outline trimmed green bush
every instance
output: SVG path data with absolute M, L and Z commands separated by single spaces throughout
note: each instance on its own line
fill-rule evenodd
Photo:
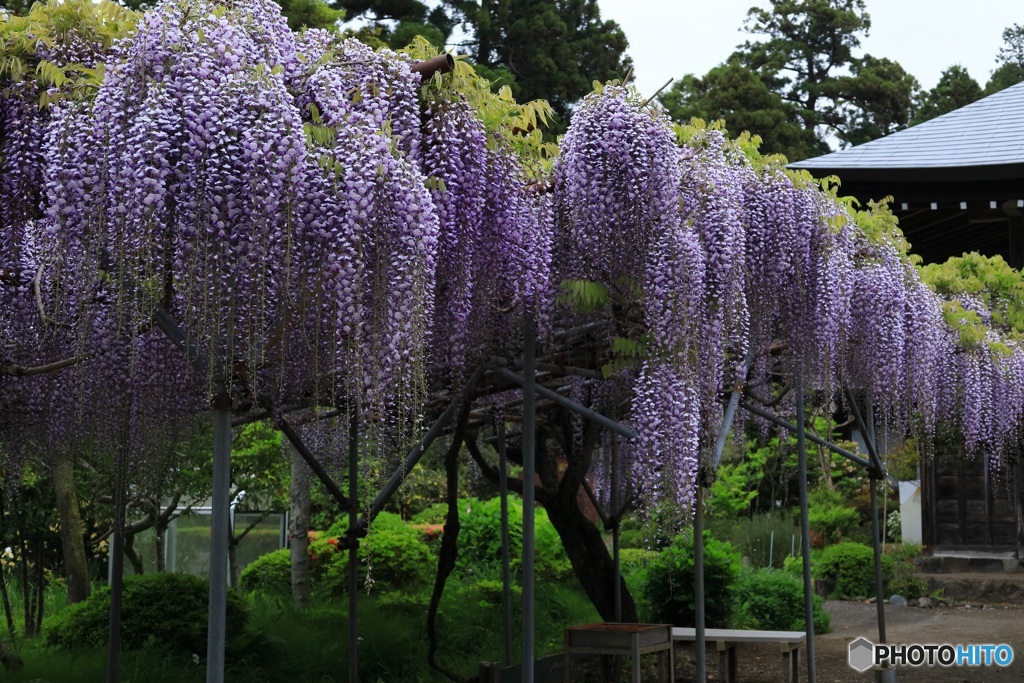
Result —
M 289 595 L 291 590 L 290 567 L 290 550 L 286 548 L 263 555 L 247 566 L 241 573 L 239 577 L 239 588 L 246 592 L 259 591 L 273 595 Z
M 804 594 L 802 582 L 789 573 L 768 569 L 744 572 L 733 588 L 734 604 L 734 627 L 746 629 L 801 631 L 805 630 Z M 828 633 L 830 616 L 824 611 L 821 596 L 813 595 L 813 613 L 814 629 L 816 633 Z
M 870 597 L 875 595 L 874 554 L 873 549 L 866 545 L 848 541 L 824 548 L 817 562 L 812 567 L 814 577 L 824 582 L 826 594 L 830 597 L 840 598 L 845 597 Z M 892 557 L 883 555 L 882 560 L 882 575 L 887 576 L 891 573 L 893 562 Z
M 898 544 L 890 546 L 885 557 L 892 559 L 891 571 L 886 575 L 886 597 L 898 594 L 908 599 L 916 599 L 928 594 L 928 582 L 918 574 L 919 570 L 918 564 L 921 554 L 920 547 L 909 544 Z
M 658 554 L 649 565 L 643 591 L 643 596 L 654 622 L 669 623 L 679 626 L 695 626 L 694 571 L 694 557 L 692 531 L 676 537 L 672 543 Z M 732 609 L 732 598 L 731 589 L 739 573 L 740 559 L 732 545 L 715 539 L 705 532 L 704 543 L 704 574 L 705 624 L 709 627 L 727 627 Z
M 460 519 L 461 529 L 459 537 L 460 557 L 469 563 L 496 564 L 501 563 L 501 533 L 500 498 L 494 498 L 486 501 L 460 500 Z M 558 580 L 571 576 L 571 565 L 562 545 L 561 539 L 543 508 L 537 508 L 535 516 L 535 570 L 537 577 L 543 580 Z M 522 516 L 523 510 L 521 500 L 510 498 L 508 502 L 510 549 L 514 569 L 519 568 L 521 561 Z
M 861 515 L 840 493 L 824 488 L 814 490 L 809 496 L 809 502 L 808 521 L 813 535 L 819 537 L 824 544 L 839 542 L 855 533 L 862 523 Z
M 156 645 L 186 655 L 196 654 L 205 655 L 207 644 L 209 585 L 207 580 L 187 574 L 158 573 L 146 575 L 125 577 L 121 611 L 122 621 L 121 636 L 123 649 L 135 649 Z M 47 644 L 72 649 L 98 648 L 107 644 L 110 602 L 110 588 L 96 590 L 86 601 L 73 606 L 56 620 L 47 632 Z M 249 617 L 247 605 L 235 591 L 229 591 L 227 606 L 227 638 L 231 642 L 244 634 Z
M 360 540 L 359 554 L 360 562 L 360 587 L 372 590 L 403 589 L 418 589 L 427 583 L 436 568 L 432 552 L 418 529 L 405 523 L 398 514 L 382 512 L 374 520 L 366 537 Z M 331 543 L 335 538 L 343 538 L 347 530 L 347 518 L 339 520 L 324 533 L 323 566 L 320 589 L 329 594 L 336 595 L 346 592 L 348 583 L 348 552 Z

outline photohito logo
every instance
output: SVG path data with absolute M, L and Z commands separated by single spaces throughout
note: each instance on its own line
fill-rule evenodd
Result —
M 861 637 L 849 643 L 849 666 L 861 673 L 872 668 L 885 668 L 930 666 L 1009 667 L 1015 658 L 1012 647 L 1006 644 L 974 644 L 970 645 L 934 644 L 875 644 L 865 638 Z

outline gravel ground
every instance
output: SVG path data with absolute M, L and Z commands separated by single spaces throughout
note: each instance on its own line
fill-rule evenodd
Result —
M 1014 648 L 1015 661 L 1007 668 L 930 667 L 902 668 L 897 672 L 897 680 L 909 683 L 994 683 L 1024 682 L 1024 606 L 1016 603 L 993 603 L 982 605 L 973 604 L 929 609 L 916 607 L 885 605 L 887 641 L 891 643 L 941 643 L 964 644 L 1005 643 Z M 848 648 L 850 642 L 862 636 L 874 642 L 878 641 L 878 623 L 875 605 L 856 602 L 828 602 L 825 607 L 831 616 L 832 633 L 816 636 L 815 643 L 816 679 L 819 683 L 864 683 L 875 679 L 871 672 L 860 674 L 848 666 Z M 770 646 L 740 645 L 738 652 L 738 683 L 776 683 L 784 681 L 781 656 Z M 677 682 L 694 681 L 694 648 L 679 648 L 677 656 Z M 718 683 L 718 654 L 712 645 L 707 652 L 709 680 Z M 802 659 L 801 681 L 808 681 L 805 655 Z

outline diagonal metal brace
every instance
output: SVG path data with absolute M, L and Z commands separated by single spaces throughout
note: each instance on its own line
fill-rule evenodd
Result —
M 282 418 L 274 418 L 274 424 L 285 436 L 311 469 L 342 509 L 347 509 L 349 505 L 349 500 L 315 457 L 304 444 L 298 434 L 291 425 Z
M 874 470 L 871 462 L 847 450 L 835 445 L 804 429 L 805 436 L 808 440 L 850 460 L 870 470 Z M 740 407 L 789 431 L 794 434 L 798 433 L 799 428 L 768 411 L 742 400 L 740 403 Z
M 357 532 L 364 535 L 375 517 L 380 513 L 397 491 L 409 473 L 436 438 L 443 432 L 461 404 L 469 398 L 470 393 L 483 375 L 483 370 L 478 368 L 461 388 L 421 440 L 412 448 L 400 467 L 396 470 L 371 503 L 367 511 L 359 521 Z
M 568 398 L 544 386 L 537 384 L 535 388 L 537 394 L 595 423 L 631 440 L 637 437 L 635 432 L 619 423 Z M 521 386 L 525 385 L 525 380 L 521 375 L 504 368 L 495 368 L 495 373 Z
M 872 478 L 879 479 L 884 478 L 884 472 L 881 460 L 877 451 L 872 432 L 867 427 L 861 413 L 852 389 L 847 386 L 846 390 L 852 413 L 858 428 L 861 433 L 868 451 L 872 464 L 872 470 L 871 474 Z

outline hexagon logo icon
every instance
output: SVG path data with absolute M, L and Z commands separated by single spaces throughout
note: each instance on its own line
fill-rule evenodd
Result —
M 873 643 L 865 638 L 861 637 L 849 643 L 849 666 L 859 672 L 863 672 L 872 667 L 874 658 L 874 648 Z

